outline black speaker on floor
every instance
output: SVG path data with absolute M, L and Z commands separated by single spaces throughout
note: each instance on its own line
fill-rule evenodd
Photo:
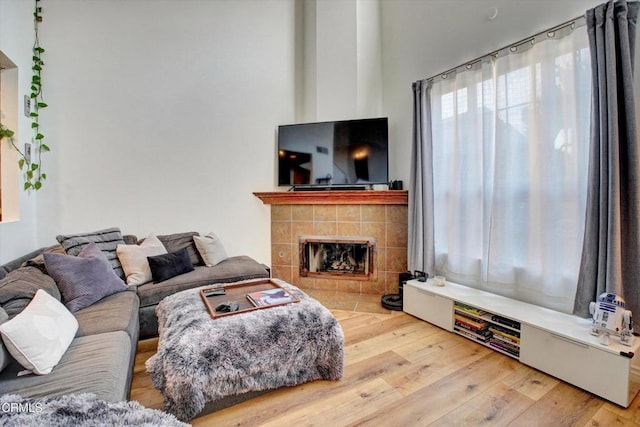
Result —
M 413 274 L 409 272 L 403 272 L 399 274 L 399 294 L 391 294 L 383 295 L 381 299 L 381 303 L 383 307 L 390 310 L 401 311 L 403 310 L 403 288 L 406 281 L 414 278 Z
M 428 274 L 424 272 L 420 271 L 416 271 L 412 273 L 408 271 L 406 272 L 399 273 L 399 294 L 391 294 L 383 295 L 381 299 L 381 303 L 384 308 L 391 310 L 402 311 L 403 309 L 403 288 L 405 284 L 409 280 L 416 279 L 420 281 L 426 281 Z

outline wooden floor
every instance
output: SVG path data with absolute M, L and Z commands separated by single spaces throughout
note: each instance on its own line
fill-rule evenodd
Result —
M 378 298 L 308 292 L 332 310 L 342 327 L 345 335 L 345 371 L 341 381 L 318 381 L 289 388 L 283 388 L 226 409 L 192 420 L 194 426 L 529 426 L 640 426 L 640 397 L 636 398 L 628 409 L 624 409 L 522 364 L 513 359 L 400 312 L 392 312 L 369 303 Z M 148 407 L 162 409 L 162 396 L 153 387 L 143 364 L 155 351 L 157 339 L 140 341 L 136 358 L 131 398 Z

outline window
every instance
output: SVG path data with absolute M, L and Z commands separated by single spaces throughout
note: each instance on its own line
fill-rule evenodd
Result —
M 572 310 L 579 267 L 584 228 L 590 104 L 591 98 L 590 64 L 586 28 L 582 26 L 562 38 L 541 41 L 522 53 L 514 53 L 482 63 L 473 70 L 459 72 L 434 82 L 431 92 L 434 192 L 434 211 L 436 270 L 455 281 L 533 303 L 568 312 Z

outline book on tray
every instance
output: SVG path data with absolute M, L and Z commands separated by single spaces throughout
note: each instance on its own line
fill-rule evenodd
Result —
M 296 301 L 296 298 L 291 295 L 285 290 L 281 288 L 277 288 L 273 289 L 270 289 L 249 293 L 246 295 L 248 300 L 256 307 L 260 307 L 272 305 L 282 304 Z

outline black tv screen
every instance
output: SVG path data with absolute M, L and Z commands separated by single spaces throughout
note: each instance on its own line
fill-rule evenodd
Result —
M 278 127 L 278 186 L 348 186 L 388 183 L 388 118 L 364 119 L 284 125 Z

